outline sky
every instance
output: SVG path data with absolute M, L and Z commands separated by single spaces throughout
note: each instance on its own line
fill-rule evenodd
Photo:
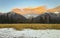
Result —
M 45 6 L 47 6 L 47 8 L 53 8 L 57 6 L 60 6 L 60 0 L 0 0 L 0 12 L 8 12 L 12 10 L 10 9 L 17 8 L 21 8 L 32 7 Z

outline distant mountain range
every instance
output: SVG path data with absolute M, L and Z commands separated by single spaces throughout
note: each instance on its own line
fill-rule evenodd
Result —
M 0 13 L 0 23 L 60 23 L 60 6 L 59 6 L 55 8 L 49 9 L 48 10 L 43 6 L 39 6 L 41 7 L 31 8 L 26 8 L 22 9 L 16 8 L 11 11 L 7 13 Z
M 50 9 L 48 9 L 44 6 L 38 6 L 40 7 L 30 8 L 22 8 L 24 9 L 16 8 L 12 9 L 12 11 L 16 13 L 24 15 L 22 14 L 28 14 L 32 13 L 37 14 L 42 14 L 46 12 L 60 12 L 60 6 L 55 7 Z
M 41 14 L 45 12 L 46 10 L 45 6 L 39 6 L 41 7 L 31 8 L 25 8 L 21 9 L 17 8 L 12 9 L 12 11 L 17 13 L 20 14 L 28 14 L 32 13 L 37 14 Z

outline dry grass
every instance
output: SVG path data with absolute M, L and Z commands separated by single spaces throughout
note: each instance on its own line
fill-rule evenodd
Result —
M 29 28 L 34 29 L 60 29 L 60 24 L 0 24 L 0 28 L 10 28 L 21 29 Z

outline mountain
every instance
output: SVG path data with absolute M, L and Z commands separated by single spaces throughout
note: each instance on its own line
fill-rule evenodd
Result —
M 30 8 L 25 8 L 21 9 L 19 8 L 15 8 L 11 11 L 18 13 L 19 14 L 23 14 L 21 15 L 26 14 L 32 13 L 37 14 L 41 14 L 45 12 L 46 12 L 46 7 L 44 6 L 38 6 L 40 7 Z
M 33 19 L 34 22 L 39 23 L 60 23 L 60 14 L 50 13 L 43 13 L 45 14 L 41 14 Z
M 44 13 L 42 14 L 41 14 L 34 18 L 34 22 L 41 23 L 49 23 L 49 13 Z
M 32 7 L 20 9 L 21 8 L 14 8 L 12 11 L 16 13 L 24 15 L 22 14 L 28 14 L 32 13 L 37 14 L 42 14 L 46 12 L 50 12 L 55 13 L 60 12 L 60 6 L 58 6 L 54 8 L 53 8 L 46 10 L 48 9 L 44 6 L 38 6 L 40 7 L 36 7 L 32 8 Z
M 60 12 L 60 6 L 57 6 L 57 7 L 50 9 L 47 10 L 47 12 Z
M 10 16 L 10 19 L 12 16 L 12 19 L 18 23 L 22 23 L 26 21 L 26 18 L 20 14 L 18 14 L 14 12 L 10 12 L 9 11 L 8 16 Z

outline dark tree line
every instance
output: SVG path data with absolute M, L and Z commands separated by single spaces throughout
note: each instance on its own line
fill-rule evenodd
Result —
M 24 15 L 17 14 L 13 12 L 9 12 L 7 13 L 0 13 L 0 23 L 60 23 L 60 12 L 59 14 L 51 13 L 47 13 L 41 14 L 34 18 L 35 17 L 32 17 L 28 19 L 23 16 Z
M 27 22 L 25 20 L 27 19 L 23 16 L 22 15 L 11 12 L 7 13 L 0 14 L 0 23 L 20 23 Z

